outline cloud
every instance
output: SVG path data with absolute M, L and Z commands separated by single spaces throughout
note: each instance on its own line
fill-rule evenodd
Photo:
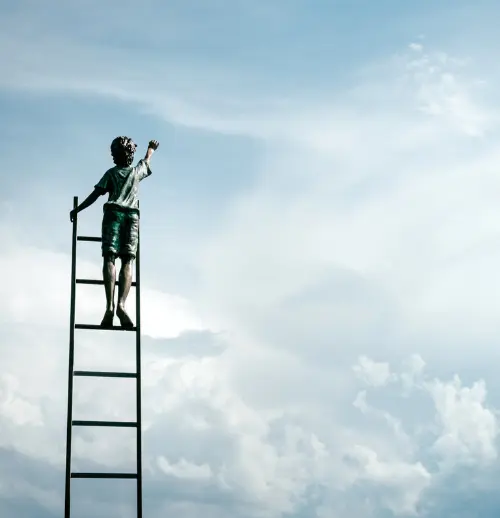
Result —
M 498 433 L 498 424 L 496 415 L 492 410 L 484 406 L 486 397 L 486 386 L 483 380 L 474 383 L 470 388 L 461 386 L 460 378 L 456 375 L 451 382 L 445 383 L 436 380 L 428 385 L 428 389 L 435 403 L 440 426 L 442 431 L 434 446 L 444 461 L 450 463 L 454 466 L 460 462 L 469 462 L 474 464 L 495 461 L 497 457 L 497 449 L 496 440 Z
M 403 110 L 413 110 L 416 100 L 418 108 L 452 129 L 475 135 L 485 132 L 497 118 L 492 111 L 481 106 L 473 95 L 480 86 L 477 80 L 470 81 L 460 73 L 466 63 L 443 52 L 426 51 L 422 44 L 410 45 L 410 52 L 378 64 L 379 69 L 386 68 L 389 74 L 381 83 L 372 76 L 360 88 L 353 73 L 349 78 L 351 87 L 342 96 L 327 89 L 313 100 L 306 92 L 291 91 L 284 96 L 283 89 L 270 93 L 265 90 L 248 92 L 244 87 L 254 72 L 242 63 L 237 64 L 230 70 L 214 63 L 209 67 L 200 64 L 190 69 L 174 58 L 168 59 L 160 70 L 154 59 L 142 58 L 139 70 L 123 52 L 111 46 L 82 44 L 77 38 L 65 39 L 53 34 L 40 35 L 42 43 L 26 37 L 20 42 L 17 33 L 11 34 L 7 28 L 3 49 L 16 45 L 17 60 L 9 60 L 7 55 L 0 56 L 7 68 L 2 83 L 3 87 L 47 95 L 59 92 L 84 97 L 99 97 L 137 106 L 142 111 L 178 125 L 229 135 L 237 135 L 279 143 L 290 141 L 318 152 L 353 158 L 359 141 L 375 155 L 385 141 L 406 146 L 425 138 L 428 143 L 437 137 L 433 121 L 402 118 Z M 42 55 L 51 55 L 51 61 L 41 60 Z M 397 102 L 397 109 L 385 109 Z
M 211 468 L 206 464 L 198 465 L 188 462 L 184 459 L 181 459 L 178 463 L 172 464 L 168 462 L 168 460 L 163 457 L 158 457 L 158 464 L 161 470 L 167 474 L 183 479 L 191 479 L 206 480 L 211 478 L 212 474 Z
M 0 508 L 5 516 L 40 516 L 44 518 L 50 518 L 58 512 L 61 501 L 61 494 L 57 487 L 61 480 L 60 475 L 49 465 L 44 462 L 34 460 L 31 456 L 26 456 L 7 448 L 0 448 L 0 481 Z
M 409 83 L 414 85 L 420 110 L 433 116 L 444 120 L 453 128 L 458 129 L 472 136 L 481 136 L 494 123 L 498 123 L 498 115 L 489 108 L 482 106 L 478 99 L 484 80 L 464 78 L 465 61 L 454 57 L 445 52 L 427 52 L 422 44 L 411 44 L 410 48 L 413 55 L 408 58 L 405 66 Z M 478 91 L 478 95 L 473 94 Z
M 467 475 L 473 483 L 484 487 L 488 470 L 494 466 L 497 454 L 497 414 L 486 403 L 486 391 L 484 381 L 474 382 L 471 387 L 463 387 L 457 375 L 451 381 L 437 380 L 428 380 L 424 369 L 420 368 L 415 376 L 414 362 L 405 362 L 407 366 L 395 375 L 392 382 L 408 387 L 408 370 L 413 371 L 410 392 L 391 389 L 401 397 L 415 399 L 415 393 L 424 392 L 434 407 L 434 422 L 430 421 L 424 431 L 422 427 L 422 413 L 419 405 L 411 407 L 419 416 L 419 425 L 411 434 L 412 425 L 409 413 L 399 419 L 385 410 L 372 406 L 366 401 L 367 391 L 363 390 L 358 395 L 354 403 L 365 414 L 380 417 L 394 430 L 395 438 L 403 439 L 403 443 L 407 445 L 407 453 L 413 450 L 418 441 L 420 451 L 414 453 L 424 460 L 413 465 L 394 466 L 394 471 L 402 469 L 398 475 L 379 464 L 376 453 L 368 449 L 357 449 L 355 459 L 360 463 L 362 458 L 366 466 L 366 477 L 379 477 L 379 482 L 383 483 L 385 473 L 391 482 L 399 481 L 406 491 L 397 494 L 398 510 L 393 508 L 395 513 L 403 511 L 411 514 L 417 511 L 424 516 L 438 516 L 432 508 L 436 505 L 442 505 L 441 500 L 435 496 L 441 491 L 446 491 L 451 477 L 462 477 L 465 473 L 463 468 L 475 471 Z M 373 387 L 370 379 L 366 379 L 363 384 L 375 391 L 387 390 L 381 387 Z M 360 365 L 375 363 L 366 358 L 360 358 Z M 432 436 L 430 442 L 423 438 L 426 434 Z M 388 501 L 389 508 L 395 502 Z M 371 395 L 376 399 L 376 392 Z
M 353 369 L 357 376 L 362 379 L 365 383 L 376 387 L 385 385 L 391 380 L 391 374 L 389 364 L 385 362 L 375 362 L 364 356 L 359 359 L 359 364 L 355 365 Z
M 333 379 L 321 381 L 323 367 L 316 365 L 304 379 L 315 379 L 316 390 L 327 390 L 327 398 L 316 395 L 306 401 L 290 397 L 287 378 L 296 383 L 307 367 L 301 364 L 294 373 L 292 357 L 287 361 L 288 353 L 250 347 L 241 355 L 242 342 L 231 336 L 230 346 L 214 357 L 195 354 L 188 348 L 188 356 L 171 357 L 166 349 L 146 350 L 144 400 L 145 424 L 145 487 L 157 491 L 150 500 L 161 502 L 155 509 L 178 509 L 187 496 L 192 501 L 218 497 L 215 506 L 247 505 L 241 516 L 273 516 L 282 512 L 294 513 L 298 506 L 315 502 L 309 491 L 318 485 L 328 496 L 340 491 L 345 502 L 355 502 L 359 491 L 366 495 L 373 509 L 387 508 L 396 513 L 413 513 L 418 507 L 422 496 L 437 475 L 417 459 L 421 455 L 416 434 L 404 429 L 405 413 L 383 410 L 373 412 L 361 405 L 363 428 L 359 428 L 359 415 L 340 412 L 348 394 L 333 394 Z M 442 420 L 442 430 L 435 432 L 435 459 L 442 458 L 441 437 L 451 434 L 463 438 L 463 444 L 481 460 L 492 461 L 491 449 L 478 447 L 479 442 L 470 433 L 470 425 L 454 418 L 446 406 L 439 402 L 439 396 L 448 386 L 469 393 L 456 382 L 428 381 L 423 377 L 422 361 L 417 358 L 406 359 L 403 369 L 362 355 L 352 369 L 351 388 L 360 383 L 369 391 L 387 391 L 398 398 L 401 393 L 397 383 L 405 384 L 412 399 L 418 390 L 427 390 L 431 409 L 436 398 L 436 418 Z M 133 469 L 133 437 L 87 432 L 75 434 L 75 469 L 84 469 L 83 459 L 91 459 L 90 469 Z M 29 445 L 41 446 L 38 420 L 27 426 L 25 408 L 2 406 L 4 444 L 26 452 L 31 457 L 39 455 Z M 115 388 L 96 385 L 80 393 L 78 410 L 116 414 L 115 418 L 124 418 L 129 396 L 123 386 Z M 266 359 L 290 366 L 280 374 L 280 382 L 266 393 L 266 401 L 244 401 L 245 385 L 238 384 L 237 370 L 246 369 L 249 384 L 259 383 L 259 373 Z M 7 379 L 9 394 L 4 401 L 25 401 L 35 406 L 48 397 L 59 409 L 59 427 L 62 423 L 64 397 L 55 395 L 57 388 L 49 384 L 39 387 L 36 395 L 23 395 L 26 385 Z M 477 416 L 483 416 L 491 431 L 490 411 L 484 408 L 485 394 L 480 385 L 472 387 L 469 400 Z M 49 440 L 62 435 L 44 415 L 43 430 Z M 99 497 L 102 515 L 114 508 L 111 502 L 119 493 Z M 173 493 L 159 497 L 172 477 L 192 485 L 177 485 Z M 118 405 L 119 399 L 111 406 L 97 395 L 120 396 L 125 406 Z M 54 448 L 46 444 L 43 457 L 54 457 Z M 36 491 L 27 490 L 41 506 L 43 499 Z M 24 419 L 24 434 L 15 433 L 20 419 Z M 328 403 L 334 404 L 331 417 L 323 416 Z M 90 501 L 78 499 L 82 509 L 90 509 Z M 199 340 L 212 340 L 210 334 L 197 334 Z M 100 348 L 113 346 L 100 338 Z M 61 355 L 58 369 L 63 370 L 65 358 Z M 60 455 L 56 465 L 61 469 L 64 461 Z M 189 512 L 202 508 L 201 502 Z M 264 388 L 272 380 L 263 379 Z M 60 268 L 53 263 L 46 268 Z M 325 497 L 317 511 L 327 502 Z
M 424 489 L 428 486 L 431 476 L 421 463 L 413 464 L 381 461 L 374 451 L 366 448 L 358 447 L 351 454 L 353 459 L 363 466 L 360 479 L 375 484 L 377 488 L 377 499 L 381 500 L 383 505 L 389 508 L 396 514 L 416 514 L 416 506 Z

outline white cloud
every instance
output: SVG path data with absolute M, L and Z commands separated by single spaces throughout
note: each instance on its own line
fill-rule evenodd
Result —
M 415 55 L 406 57 L 406 68 L 410 84 L 415 88 L 419 107 L 424 112 L 442 119 L 448 123 L 452 129 L 458 129 L 472 136 L 480 136 L 491 127 L 491 123 L 498 123 L 498 116 L 496 112 L 482 105 L 480 101 L 480 88 L 484 82 L 478 79 L 471 79 L 464 75 L 465 61 L 454 57 L 444 52 L 427 52 L 421 44 L 409 46 Z
M 212 476 L 212 470 L 207 464 L 199 465 L 194 464 L 182 459 L 178 462 L 173 464 L 163 457 L 161 455 L 157 461 L 160 468 L 164 473 L 183 479 L 188 479 L 209 480 Z
M 386 362 L 376 362 L 365 356 L 361 356 L 357 365 L 353 367 L 355 374 L 366 384 L 376 387 L 382 386 L 388 383 L 391 378 L 390 365 Z
M 418 355 L 414 354 L 405 361 L 402 372 L 399 376 L 399 378 L 405 391 L 410 390 L 418 386 L 420 380 L 421 380 L 425 366 L 426 365 L 423 359 Z
M 26 399 L 19 395 L 19 381 L 12 374 L 4 374 L 0 379 L 0 413 L 12 422 L 13 426 L 23 426 L 28 424 L 36 426 L 42 425 L 42 415 L 39 407 Z
M 423 49 L 423 45 L 419 43 L 411 43 L 409 46 L 410 49 L 417 52 L 421 52 Z
M 493 462 L 497 457 L 497 448 L 496 441 L 498 434 L 498 422 L 495 413 L 489 408 L 485 406 L 486 392 L 486 386 L 483 380 L 476 382 L 470 387 L 463 387 L 460 379 L 456 374 L 454 379 L 448 383 L 437 380 L 427 383 L 427 388 L 435 404 L 440 435 L 433 446 L 446 464 L 454 466 L 458 463 L 463 462 L 475 464 Z
M 324 393 L 304 402 L 290 396 L 289 383 L 299 380 L 293 370 L 284 371 L 289 353 L 245 346 L 233 335 L 230 348 L 220 356 L 212 358 L 169 358 L 167 349 L 160 354 L 145 351 L 144 393 L 145 433 L 145 472 L 151 480 L 164 480 L 165 474 L 194 485 L 191 489 L 215 480 L 214 491 L 251 502 L 252 515 L 270 516 L 293 511 L 305 500 L 310 487 L 319 484 L 329 494 L 342 490 L 346 499 L 356 501 L 355 487 L 369 487 L 372 508 L 390 508 L 396 513 L 412 513 L 418 506 L 423 492 L 433 484 L 434 474 L 418 459 L 420 452 L 418 438 L 405 424 L 408 412 L 403 409 L 389 411 L 366 403 L 367 394 L 373 399 L 380 390 L 396 396 L 399 391 L 398 379 L 407 388 L 410 407 L 416 393 L 426 386 L 435 402 L 442 429 L 436 432 L 434 452 L 439 460 L 445 457 L 452 469 L 464 451 L 474 461 L 493 460 L 496 424 L 490 411 L 484 408 L 485 389 L 481 382 L 468 391 L 455 382 L 453 396 L 445 381 L 424 382 L 422 359 L 416 356 L 407 358 L 400 372 L 387 362 L 376 362 L 367 356 L 360 357 L 353 371 L 370 392 L 359 399 L 362 419 L 341 410 L 351 392 L 334 394 L 335 379 L 328 372 L 323 386 L 323 365 L 316 365 L 304 378 Z M 42 377 L 36 393 L 27 394 L 25 384 L 32 371 L 28 364 L 18 382 L 8 384 L 11 393 L 4 401 L 26 401 L 26 407 L 17 406 L 16 419 L 35 418 L 36 427 L 23 426 L 24 433 L 19 434 L 18 427 L 2 427 L 3 444 L 35 456 L 52 456 L 58 451 L 58 466 L 62 467 L 64 396 L 56 393 L 50 379 Z M 98 433 L 75 434 L 76 466 L 81 470 L 83 460 L 88 457 L 116 470 L 133 464 L 133 439 L 114 435 L 103 442 Z M 82 391 L 79 410 L 116 412 L 116 418 L 122 418 L 130 405 L 120 406 L 129 397 L 123 389 L 97 386 Z M 266 404 L 244 400 L 245 389 L 235 374 L 244 367 L 249 382 L 255 386 L 270 380 L 260 380 L 262 363 L 273 359 L 273 376 L 279 373 L 280 381 L 267 393 Z M 47 397 L 59 408 L 58 426 L 45 420 L 39 408 Z M 10 419 L 15 405 L 2 405 L 2 419 Z M 65 354 L 59 354 L 55 368 L 61 375 L 65 366 Z M 30 348 L 33 359 L 47 351 L 42 334 L 41 350 Z M 10 352 L 5 355 L 7 370 L 15 368 Z M 45 266 L 47 270 L 60 270 L 59 263 L 52 261 Z M 36 310 L 26 306 L 24 318 L 27 322 Z M 117 398 L 112 406 L 101 395 L 105 393 Z M 49 326 L 56 322 L 54 313 L 44 323 Z M 50 445 L 56 435 L 62 443 L 55 447 Z M 99 339 L 99 347 L 115 346 Z M 340 360 L 344 352 L 337 346 L 336 353 Z M 451 435 L 456 439 L 451 444 L 447 438 Z M 64 385 L 64 380 L 59 381 L 59 391 Z M 38 408 L 35 414 L 24 411 Z M 44 419 L 40 434 L 40 418 Z M 45 257 L 39 250 L 38 259 Z M 23 282 L 32 282 L 29 276 Z
M 431 483 L 431 475 L 420 462 L 413 464 L 395 461 L 382 461 L 374 451 L 357 445 L 350 454 L 362 467 L 362 474 L 360 478 L 374 483 L 381 487 L 381 498 L 395 514 L 416 514 L 416 508 L 423 490 Z M 385 495 L 385 489 L 389 489 Z

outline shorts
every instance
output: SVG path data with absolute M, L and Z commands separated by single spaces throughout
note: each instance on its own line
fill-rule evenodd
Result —
M 104 211 L 102 223 L 102 253 L 103 257 L 109 255 L 117 256 L 121 258 L 126 257 L 135 258 L 137 252 L 139 225 L 139 212 L 122 210 L 116 208 L 106 207 Z

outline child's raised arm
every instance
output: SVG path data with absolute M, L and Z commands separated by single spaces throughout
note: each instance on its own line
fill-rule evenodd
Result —
M 149 167 L 149 165 L 150 159 L 154 152 L 158 147 L 160 143 L 156 140 L 151 140 L 149 143 L 147 151 L 144 159 L 146 162 Z

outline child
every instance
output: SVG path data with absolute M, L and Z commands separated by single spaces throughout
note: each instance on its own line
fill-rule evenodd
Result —
M 120 136 L 114 139 L 111 145 L 111 152 L 115 166 L 107 171 L 96 185 L 93 192 L 76 208 L 70 212 L 70 219 L 72 223 L 78 213 L 91 205 L 102 195 L 108 192 L 109 196 L 103 208 L 102 235 L 103 276 L 107 303 L 106 310 L 100 326 L 107 327 L 112 326 L 115 311 L 114 294 L 116 279 L 115 260 L 118 256 L 121 260 L 119 281 L 118 302 L 116 312 L 122 327 L 133 327 L 133 323 L 125 310 L 125 303 L 132 283 L 132 264 L 137 252 L 139 220 L 138 195 L 139 182 L 152 174 L 149 165 L 152 154 L 160 144 L 155 140 L 150 141 L 145 157 L 138 162 L 136 166 L 131 166 L 137 146 L 129 137 Z

